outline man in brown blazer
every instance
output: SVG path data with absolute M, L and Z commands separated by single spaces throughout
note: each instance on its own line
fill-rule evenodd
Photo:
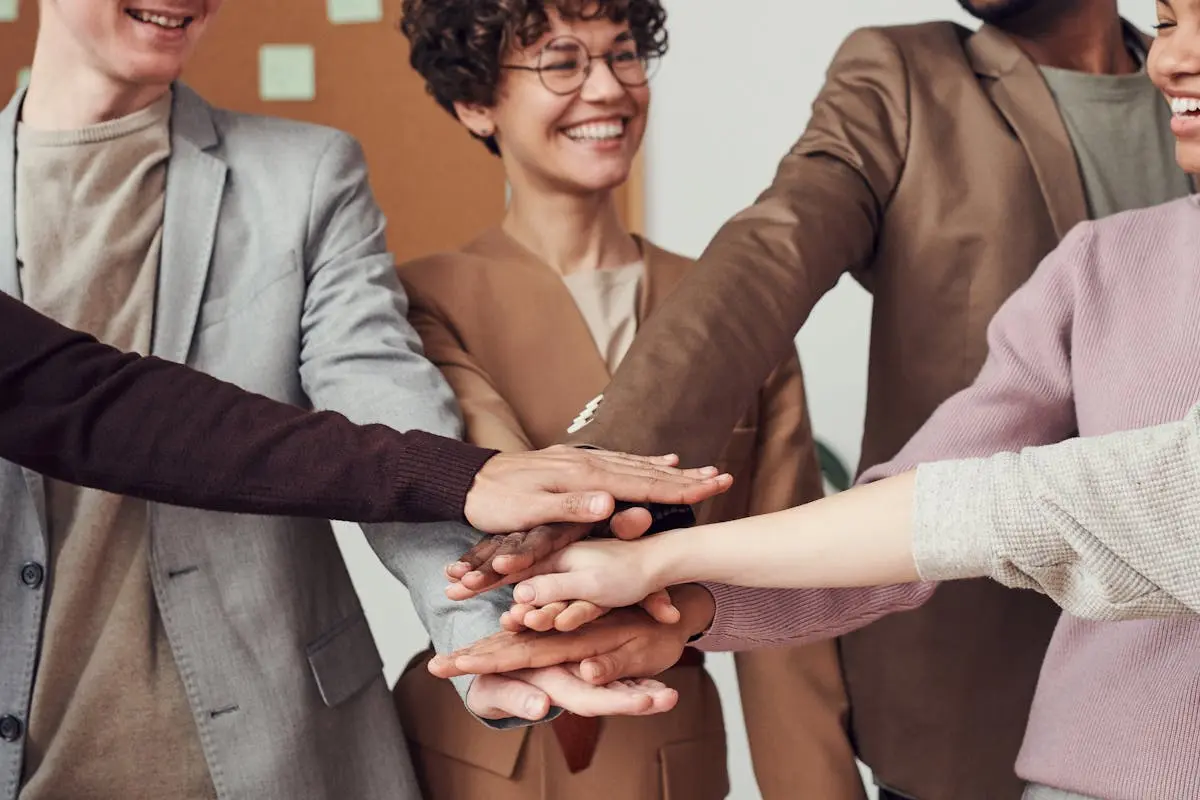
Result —
M 1191 191 L 1190 181 L 1175 168 L 1167 108 L 1140 72 L 1148 41 L 1119 18 L 1115 0 L 959 0 L 961 5 L 986 23 L 976 33 L 947 22 L 860 30 L 849 37 L 836 56 L 805 132 L 782 162 L 772 186 L 720 230 L 695 269 L 644 328 L 606 390 L 585 407 L 571 442 L 611 448 L 678 452 L 686 465 L 710 460 L 820 298 L 849 271 L 874 295 L 868 391 L 861 469 L 891 458 L 943 400 L 972 382 L 986 355 L 985 329 L 994 313 L 1074 224 L 1091 217 L 1165 201 Z M 1013 771 L 1043 655 L 1059 612 L 1049 600 L 981 580 L 944 586 L 924 608 L 882 620 L 841 640 L 843 667 L 851 702 L 851 726 L 859 757 L 873 769 L 884 797 L 947 800 L 1020 797 L 1023 784 Z M 728 620 L 716 603 L 715 621 Z

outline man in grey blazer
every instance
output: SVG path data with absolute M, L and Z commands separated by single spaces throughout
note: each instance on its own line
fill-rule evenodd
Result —
M 175 80 L 220 0 L 156 0 L 154 12 L 98 0 L 44 0 L 30 83 L 0 114 L 0 290 L 117 346 L 173 359 L 284 402 L 339 411 L 354 420 L 457 436 L 460 424 L 451 392 L 421 352 L 384 242 L 384 220 L 371 195 L 361 151 L 353 139 L 337 130 L 216 110 Z M 418 793 L 373 640 L 327 522 L 205 512 L 132 500 L 66 485 L 0 461 L 0 797 L 418 798 Z M 460 604 L 446 600 L 443 567 L 477 539 L 465 525 L 365 526 L 367 538 L 391 571 L 406 583 L 439 651 L 455 648 L 496 631 L 503 595 Z M 646 713 L 670 703 L 662 693 L 627 687 L 593 688 L 564 668 L 458 684 L 473 711 L 490 718 L 542 717 L 548 702 L 584 713 Z

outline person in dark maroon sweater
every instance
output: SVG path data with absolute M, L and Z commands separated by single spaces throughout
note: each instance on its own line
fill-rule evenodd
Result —
M 400 432 L 382 425 L 356 425 L 335 412 L 312 412 L 263 397 L 176 363 L 122 352 L 58 323 L 0 292 L 0 457 L 59 480 L 154 501 L 227 512 L 303 516 L 359 522 L 458 520 L 492 534 L 522 530 L 553 521 L 594 522 L 612 516 L 616 501 L 694 503 L 727 489 L 732 479 L 711 468 L 678 471 L 671 456 L 648 458 L 558 446 L 530 453 L 503 454 L 421 431 Z M 639 525 L 636 509 L 622 516 Z

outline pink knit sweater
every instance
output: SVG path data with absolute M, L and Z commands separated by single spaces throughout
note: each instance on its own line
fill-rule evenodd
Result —
M 1033 277 L 1002 307 L 989 328 L 990 355 L 974 385 L 946 401 L 892 462 L 868 470 L 860 481 L 877 480 L 924 462 L 975 456 L 1157 424 L 1182 418 L 1200 397 L 1200 204 L 1192 197 L 1078 226 L 1041 265 Z M 1048 651 L 1016 770 L 1025 780 L 1108 800 L 1200 799 L 1200 622 L 1193 619 L 1092 623 L 1064 613 Z M 760 590 L 711 585 L 718 609 L 710 632 L 697 644 L 711 651 L 810 641 L 849 632 L 883 615 L 917 606 L 933 594 L 935 584 L 915 584 L 858 590 Z

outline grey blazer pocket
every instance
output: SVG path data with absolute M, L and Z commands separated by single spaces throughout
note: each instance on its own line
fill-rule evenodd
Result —
M 376 678 L 382 678 L 383 665 L 364 613 L 360 612 L 339 623 L 306 647 L 307 658 L 322 699 L 327 706 L 334 707 L 350 698 Z

